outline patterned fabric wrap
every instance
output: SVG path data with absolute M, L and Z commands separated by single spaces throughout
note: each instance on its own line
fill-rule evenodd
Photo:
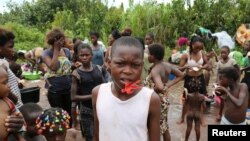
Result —
M 168 120 L 168 109 L 170 104 L 169 99 L 167 95 L 168 91 L 167 90 L 166 84 L 163 90 L 165 92 L 161 93 L 156 93 L 160 96 L 161 100 L 161 108 L 160 125 L 160 133 L 163 134 L 169 129 Z M 144 86 L 146 86 L 153 89 L 155 85 L 153 81 L 152 80 L 151 75 L 148 75 L 144 81 Z

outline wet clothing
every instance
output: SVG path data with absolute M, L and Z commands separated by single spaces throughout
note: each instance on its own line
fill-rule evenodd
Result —
M 92 89 L 98 85 L 104 83 L 105 81 L 102 72 L 102 71 L 99 67 L 101 66 L 93 65 L 93 70 L 89 71 L 84 71 L 79 68 L 76 69 L 72 72 L 72 76 L 76 78 L 77 79 L 78 87 L 78 91 L 80 91 L 76 94 L 83 95 L 91 95 L 92 93 Z M 94 127 L 94 118 L 93 113 L 92 100 L 90 99 L 85 101 L 80 101 L 80 119 L 81 131 L 83 135 L 86 139 L 86 141 L 92 141 L 93 137 Z
M 169 99 L 167 95 L 167 88 L 164 87 L 164 93 L 156 93 L 160 96 L 161 100 L 161 108 L 160 125 L 160 133 L 163 134 L 169 129 L 168 120 L 168 109 L 170 104 Z M 144 82 L 144 85 L 148 87 L 153 89 L 155 84 L 154 83 L 150 74 L 146 77 L 146 78 Z
M 94 130 L 94 122 L 93 109 L 91 109 L 81 104 L 80 107 L 80 124 L 82 136 L 84 136 L 86 141 L 91 141 L 93 140 Z
M 75 69 L 72 73 L 73 76 L 77 78 L 79 85 L 78 84 L 80 91 L 79 95 L 91 95 L 92 91 L 93 88 L 100 84 L 104 83 L 104 79 L 102 73 L 98 67 L 99 66 L 93 65 L 93 70 L 91 71 L 84 71 L 79 68 Z M 81 102 L 80 103 L 86 107 L 92 109 L 92 102 L 90 98 L 89 100 Z

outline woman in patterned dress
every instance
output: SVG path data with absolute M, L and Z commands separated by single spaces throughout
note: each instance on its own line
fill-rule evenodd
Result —
M 176 68 L 167 63 L 163 61 L 164 55 L 164 48 L 162 45 L 158 44 L 153 44 L 148 48 L 149 50 L 149 54 L 148 58 L 149 62 L 153 64 L 149 71 L 149 75 L 145 78 L 144 85 L 154 89 L 156 93 L 160 96 L 161 100 L 161 114 L 160 125 L 161 133 L 163 136 L 164 141 L 170 141 L 170 136 L 168 128 L 168 124 L 167 119 L 169 103 L 168 94 L 168 89 L 175 84 L 180 81 L 183 77 L 183 73 Z M 169 77 L 170 73 L 172 73 L 177 77 L 172 81 L 168 83 L 167 84 Z

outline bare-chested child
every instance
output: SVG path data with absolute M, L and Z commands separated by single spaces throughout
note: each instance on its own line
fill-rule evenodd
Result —
M 220 52 L 220 58 L 217 65 L 217 71 L 218 71 L 226 67 L 234 67 L 239 70 L 239 67 L 234 59 L 229 57 L 230 49 L 228 46 L 222 46 Z M 219 97 L 217 97 L 220 101 L 218 105 L 219 105 L 219 114 L 217 118 L 216 117 L 216 121 L 220 122 L 222 116 L 222 112 L 224 105 L 224 101 L 220 99 L 222 98 L 218 96 Z M 217 72 L 217 76 L 216 80 L 218 84 L 219 78 L 218 79 L 218 74 Z
M 200 83 L 198 79 L 191 79 L 193 80 L 189 82 L 190 88 L 194 92 L 188 94 L 186 87 L 185 89 L 186 97 L 186 101 L 185 103 L 187 107 L 188 110 L 186 116 L 187 126 L 185 138 L 185 141 L 188 141 L 192 128 L 193 120 L 195 124 L 196 140 L 199 141 L 200 137 L 200 127 L 202 123 L 202 119 L 203 115 L 202 109 L 205 109 L 206 104 L 205 103 L 205 99 L 204 95 L 200 94 L 199 91 L 200 88 L 203 87 Z
M 216 87 L 215 92 L 217 94 L 223 95 L 221 96 L 224 97 L 224 104 L 225 102 L 223 115 L 221 119 L 221 123 L 219 124 L 228 125 L 236 124 L 241 125 L 246 125 L 246 119 L 245 121 L 246 111 L 248 107 L 248 100 L 249 96 L 248 89 L 247 85 L 245 83 L 241 83 L 238 81 L 239 77 L 239 72 L 233 67 L 227 67 L 220 70 L 219 71 L 219 81 L 218 81 L 220 86 Z

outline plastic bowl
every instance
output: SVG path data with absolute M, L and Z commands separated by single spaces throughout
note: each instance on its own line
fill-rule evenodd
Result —
M 32 88 L 28 88 L 20 89 L 21 97 L 23 103 L 27 103 L 30 102 L 35 103 L 39 102 L 40 98 L 40 87 L 30 87 Z
M 32 72 L 23 72 L 23 74 L 21 75 L 23 75 L 25 79 L 30 80 L 36 80 L 40 79 L 41 75 L 41 72 L 35 73 L 37 72 L 30 73 Z

